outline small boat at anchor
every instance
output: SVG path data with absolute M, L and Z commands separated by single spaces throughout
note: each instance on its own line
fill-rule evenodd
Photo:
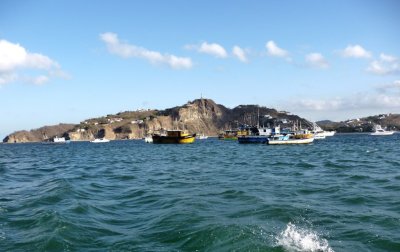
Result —
M 105 143 L 110 142 L 110 140 L 105 138 L 97 138 L 94 140 L 90 142 L 93 143 Z
M 200 140 L 204 140 L 208 139 L 208 136 L 203 134 L 199 134 L 201 135 L 196 135 L 196 139 Z
M 314 137 L 312 134 L 304 134 L 294 135 L 288 134 L 286 135 L 278 135 L 268 138 L 268 142 L 266 142 L 270 145 L 275 145 L 294 144 L 308 144 L 313 142 L 315 138 Z
M 144 139 L 145 143 L 153 143 L 153 139 L 151 135 L 147 136 L 145 136 Z
M 375 125 L 374 130 L 374 132 L 372 133 L 370 133 L 370 135 L 375 136 L 381 136 L 392 135 L 395 133 L 392 131 L 387 131 L 382 128 L 381 125 Z
M 193 143 L 195 140 L 196 134 L 189 134 L 188 132 L 181 130 L 170 130 L 166 131 L 166 134 L 154 134 L 152 135 L 153 143 L 156 144 L 186 144 Z
M 70 143 L 70 140 L 66 140 L 66 138 L 64 137 L 58 137 L 56 136 L 50 139 L 48 139 L 41 143 L 46 144 L 63 144 Z

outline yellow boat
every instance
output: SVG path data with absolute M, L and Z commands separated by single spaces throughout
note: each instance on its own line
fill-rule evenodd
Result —
M 218 138 L 222 140 L 238 140 L 238 137 L 243 136 L 249 135 L 247 130 L 225 130 L 225 132 L 220 134 Z
M 165 135 L 161 134 L 154 134 L 152 135 L 153 143 L 156 144 L 187 144 L 192 143 L 196 140 L 195 139 L 196 134 L 190 134 L 185 131 L 179 130 L 168 130 Z

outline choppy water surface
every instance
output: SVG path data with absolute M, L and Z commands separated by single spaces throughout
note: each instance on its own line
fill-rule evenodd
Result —
M 74 143 L 63 145 L 23 144 L 0 145 L 0 250 L 9 251 L 96 251 L 101 250 L 124 251 L 379 251 L 400 251 L 400 134 L 385 137 L 374 137 L 366 135 L 340 135 L 303 146 L 240 145 L 233 141 L 203 140 L 191 145 L 160 145 L 146 144 L 141 141 L 114 141 L 106 144 Z

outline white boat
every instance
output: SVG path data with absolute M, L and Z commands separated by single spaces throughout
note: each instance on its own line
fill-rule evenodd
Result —
M 323 132 L 315 132 L 314 134 L 314 138 L 317 139 L 325 139 L 326 137 L 325 133 Z
M 153 139 L 151 135 L 147 136 L 144 138 L 144 140 L 147 144 L 148 143 L 153 143 Z
M 196 139 L 201 140 L 209 139 L 207 138 L 209 137 L 203 134 L 199 135 L 198 136 L 197 134 Z
M 315 139 L 325 139 L 326 137 L 333 136 L 337 132 L 335 131 L 326 131 L 324 130 L 319 126 L 315 123 L 313 123 L 313 132 L 315 136 Z
M 94 140 L 90 142 L 93 143 L 105 143 L 110 142 L 110 140 L 105 138 L 97 138 Z
M 65 137 L 57 137 L 57 136 L 53 138 L 52 142 L 55 143 L 66 143 L 66 141 Z
M 335 135 L 336 131 L 324 131 L 324 134 L 326 137 L 333 136 Z
M 313 142 L 315 138 L 312 136 L 313 137 L 300 138 L 296 138 L 296 136 L 292 135 L 275 135 L 277 136 L 269 137 L 267 143 L 270 145 L 275 145 L 294 144 L 308 144 Z
M 374 130 L 374 132 L 369 134 L 373 136 L 379 136 L 392 135 L 395 133 L 392 131 L 387 131 L 382 128 L 381 125 L 375 125 Z
M 56 136 L 50 139 L 48 139 L 41 143 L 46 144 L 63 144 L 71 142 L 69 141 L 71 140 L 66 140 L 65 137 L 58 137 Z

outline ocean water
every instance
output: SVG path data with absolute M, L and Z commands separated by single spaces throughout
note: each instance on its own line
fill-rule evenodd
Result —
M 400 251 L 400 134 L 383 137 L 356 134 L 351 135 L 339 135 L 307 145 L 289 146 L 241 145 L 236 142 L 211 139 L 199 141 L 191 145 L 159 145 L 147 144 L 142 141 L 114 141 L 104 144 L 93 144 L 84 142 L 61 145 L 25 144 L 0 144 L 0 251 Z

